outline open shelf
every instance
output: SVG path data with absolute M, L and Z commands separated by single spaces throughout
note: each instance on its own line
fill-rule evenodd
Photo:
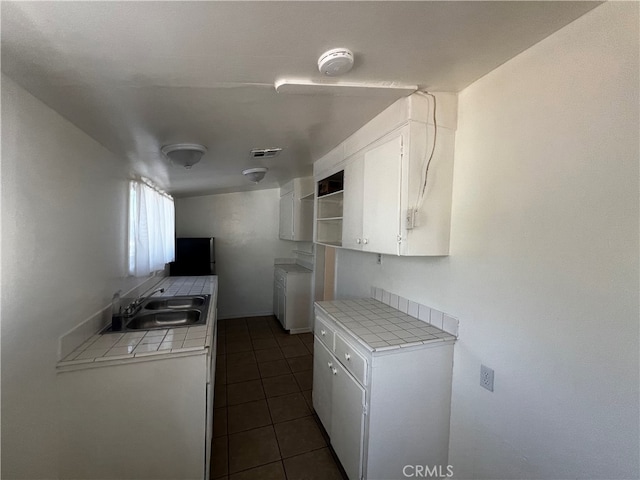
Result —
M 319 243 L 328 244 L 336 246 L 341 246 L 342 240 L 342 220 L 341 216 L 336 218 L 318 219 L 316 225 L 317 229 L 316 232 L 317 236 L 316 241 Z
M 317 219 L 334 218 L 342 217 L 343 213 L 343 192 L 340 191 L 318 198 L 317 207 Z
M 318 194 L 316 208 L 316 235 L 315 242 L 332 246 L 342 246 L 342 240 L 343 200 L 344 194 L 343 184 L 344 176 L 344 172 L 340 171 L 325 179 L 319 181 L 317 187 Z

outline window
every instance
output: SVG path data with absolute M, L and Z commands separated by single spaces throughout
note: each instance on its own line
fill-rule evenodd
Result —
M 143 181 L 131 181 L 129 191 L 129 260 L 128 270 L 130 275 L 143 276 L 164 268 L 165 264 L 174 260 L 175 250 L 174 238 L 175 222 L 175 216 L 174 203 L 172 197 Z

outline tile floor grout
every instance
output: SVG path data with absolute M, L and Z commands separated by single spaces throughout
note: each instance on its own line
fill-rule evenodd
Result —
M 328 439 L 316 416 L 311 403 L 311 375 L 313 364 L 313 334 L 288 335 L 280 326 L 274 316 L 221 320 L 218 325 L 218 351 L 216 374 L 214 420 L 214 445 L 212 453 L 211 478 L 217 480 L 256 479 L 265 480 L 332 479 L 340 480 L 347 479 L 328 445 Z M 235 458 L 234 453 L 241 439 L 257 431 L 264 432 L 268 427 L 279 459 L 268 457 L 243 465 L 240 457 Z M 247 404 L 265 406 L 266 416 L 252 425 L 250 420 L 238 430 L 235 420 L 231 421 L 230 409 L 235 417 Z M 299 437 L 294 449 L 289 453 L 281 441 L 286 440 L 286 427 L 275 428 L 280 425 L 303 427 L 301 421 L 305 423 L 311 444 L 300 447 L 308 438 Z M 234 404 L 229 403 L 229 386 L 252 382 L 259 380 L 261 395 L 238 399 L 234 392 Z M 274 398 L 293 397 L 297 395 L 298 409 L 302 403 L 305 411 L 276 417 L 274 412 L 288 406 L 283 402 L 273 402 Z M 216 431 L 216 412 L 219 416 L 224 408 L 224 434 Z M 233 367 L 232 382 L 229 381 L 229 355 L 237 362 Z M 290 377 L 292 381 L 278 385 L 273 378 Z M 221 441 L 227 445 L 222 450 L 215 448 Z M 215 467 L 223 462 L 227 468 L 220 470 Z M 294 358 L 306 358 L 296 366 Z M 255 354 L 270 349 L 270 354 Z M 263 364 L 274 368 L 270 372 Z M 300 432 L 287 432 L 296 436 Z M 275 367 L 277 361 L 282 368 Z M 300 460 L 296 466 L 295 458 Z M 293 399 L 290 408 L 294 407 Z

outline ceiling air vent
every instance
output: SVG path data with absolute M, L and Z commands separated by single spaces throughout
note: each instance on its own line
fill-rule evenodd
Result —
M 252 149 L 251 154 L 252 158 L 271 158 L 277 156 L 282 150 L 282 148 L 266 148 L 262 149 Z

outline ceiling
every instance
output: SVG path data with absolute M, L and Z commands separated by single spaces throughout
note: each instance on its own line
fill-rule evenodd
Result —
M 458 92 L 493 69 L 598 5 L 594 2 L 555 1 L 463 2 L 270 2 L 1 2 L 2 71 L 129 164 L 133 173 L 146 176 L 177 197 L 278 186 L 291 178 L 311 174 L 312 162 L 331 149 L 394 101 L 395 97 L 292 95 L 275 92 L 274 82 L 283 77 L 324 81 L 315 64 L 319 55 L 330 48 L 347 47 L 355 53 L 355 68 L 341 79 L 352 82 L 395 82 L 413 84 L 432 91 Z M 202 143 L 210 149 L 201 162 L 189 170 L 171 165 L 161 154 L 160 146 L 171 143 Z M 239 172 L 254 165 L 270 168 L 263 182 L 254 187 Z M 250 157 L 251 148 L 283 147 L 282 153 L 276 158 L 257 160 Z

